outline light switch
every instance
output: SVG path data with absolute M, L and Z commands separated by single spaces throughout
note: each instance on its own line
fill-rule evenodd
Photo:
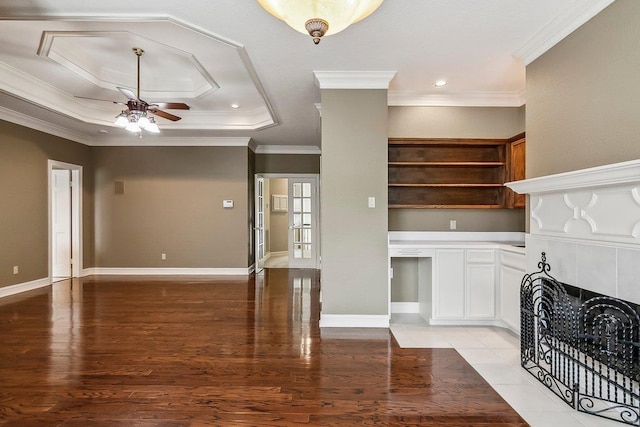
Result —
M 223 200 L 223 208 L 229 209 L 227 208 L 232 208 L 234 207 L 234 203 L 233 200 Z
M 456 230 L 457 226 L 457 224 L 456 220 L 450 220 L 450 230 Z
M 368 207 L 371 208 L 375 208 L 375 197 L 369 197 L 368 200 Z

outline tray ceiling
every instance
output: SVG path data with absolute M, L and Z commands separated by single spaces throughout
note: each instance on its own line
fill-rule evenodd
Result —
M 314 71 L 397 71 L 389 89 L 389 105 L 424 106 L 522 106 L 525 102 L 525 66 L 614 0 L 540 0 L 532 1 L 492 0 L 457 1 L 443 0 L 387 0 L 374 14 L 342 32 L 325 38 L 319 46 L 270 15 L 253 0 L 208 0 L 136 2 L 121 0 L 99 3 L 82 0 L 40 0 L 36 2 L 5 2 L 0 9 L 0 118 L 91 145 L 244 144 L 251 139 L 259 146 L 285 146 L 304 151 L 320 145 L 318 105 L 321 93 L 313 80 Z M 139 140 L 111 123 L 123 107 L 111 102 L 83 100 L 75 97 L 90 97 L 113 101 L 125 101 L 117 86 L 136 89 L 136 60 L 132 47 L 145 49 L 141 62 L 141 97 L 149 102 L 177 101 L 189 104 L 192 110 L 179 112 L 183 119 L 175 123 L 158 119 L 161 134 Z M 434 81 L 445 78 L 450 83 L 442 89 L 433 87 Z

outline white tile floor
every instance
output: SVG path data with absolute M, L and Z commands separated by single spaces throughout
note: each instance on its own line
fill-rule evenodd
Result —
M 520 366 L 519 338 L 508 330 L 495 327 L 455 327 L 429 326 L 418 314 L 393 314 L 391 322 L 391 331 L 401 347 L 422 348 L 455 348 L 494 389 L 533 427 L 621 427 L 625 424 L 577 412 L 563 402 Z

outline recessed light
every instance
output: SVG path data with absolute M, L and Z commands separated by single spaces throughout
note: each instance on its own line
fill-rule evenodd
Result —
M 100 129 L 99 132 L 99 133 L 103 134 L 107 134 L 108 132 L 108 131 L 104 129 Z
M 239 109 L 241 107 L 237 104 L 231 104 L 231 108 L 235 109 Z
M 444 86 L 448 83 L 444 80 L 439 80 L 435 82 L 433 86 L 437 88 L 445 87 Z

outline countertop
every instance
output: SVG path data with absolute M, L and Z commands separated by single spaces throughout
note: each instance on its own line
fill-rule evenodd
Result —
M 524 233 L 512 233 L 470 232 L 389 232 L 389 249 L 411 249 L 466 248 L 491 249 L 498 249 L 516 253 L 525 254 L 526 250 L 524 246 Z

